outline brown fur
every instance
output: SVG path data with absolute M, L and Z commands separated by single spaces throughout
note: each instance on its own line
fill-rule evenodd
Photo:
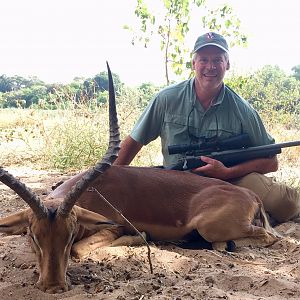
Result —
M 179 239 L 196 228 L 203 237 L 212 242 L 219 242 L 256 235 L 256 226 L 251 224 L 259 211 L 261 225 L 265 224 L 266 220 L 261 212 L 263 209 L 260 199 L 250 190 L 237 187 L 220 180 L 202 177 L 189 173 L 151 168 L 142 168 L 123 166 L 112 166 L 105 174 L 97 178 L 91 185 L 101 193 L 128 219 L 141 231 L 145 231 L 153 240 L 162 240 Z M 94 192 L 85 192 L 76 203 L 80 206 L 98 213 L 125 226 L 123 229 L 125 234 L 130 234 L 134 232 L 131 227 Z M 49 198 L 63 197 L 70 187 L 85 173 L 81 173 L 63 184 L 50 194 Z M 262 235 L 268 236 L 268 232 L 264 230 Z
M 203 177 L 190 173 L 150 168 L 141 168 L 125 166 L 112 166 L 89 185 L 95 188 L 131 222 L 141 231 L 146 233 L 153 240 L 181 240 L 195 229 L 208 241 L 212 242 L 215 249 L 225 250 L 225 241 L 234 240 L 238 246 L 251 244 L 257 246 L 263 246 L 273 244 L 277 239 L 276 234 L 269 225 L 260 200 L 254 193 L 247 189 L 234 186 L 220 180 Z M 40 276 L 37 284 L 40 289 L 52 293 L 62 292 L 69 289 L 66 277 L 67 262 L 71 251 L 74 256 L 81 257 L 86 255 L 99 247 L 125 245 L 134 245 L 143 243 L 142 239 L 133 235 L 134 231 L 121 216 L 104 202 L 96 192 L 85 191 L 80 197 L 68 216 L 56 215 L 56 210 L 70 189 L 86 173 L 84 172 L 71 178 L 49 194 L 44 203 L 48 211 L 48 218 L 39 218 L 29 209 L 4 218 L 0 219 L 0 231 L 12 234 L 18 234 L 28 226 L 33 248 L 36 253 L 40 270 Z M 108 223 L 108 219 L 125 226 L 118 227 Z

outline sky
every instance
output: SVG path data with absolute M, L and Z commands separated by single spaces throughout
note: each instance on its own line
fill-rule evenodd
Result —
M 134 25 L 136 21 L 134 14 L 135 0 L 11 0 L 1 1 L 0 22 L 1 41 L 0 46 L 0 73 L 9 76 L 19 75 L 24 77 L 35 76 L 48 83 L 60 82 L 69 83 L 76 77 L 92 77 L 105 69 L 107 60 L 113 72 L 118 74 L 123 83 L 133 86 L 146 82 L 151 82 L 158 85 L 165 83 L 162 55 L 156 42 L 151 47 L 145 48 L 140 45 L 132 46 L 130 32 L 122 28 L 125 24 Z M 300 35 L 298 31 L 300 27 L 299 9 L 300 5 L 299 0 L 286 0 L 282 1 L 266 0 L 207 0 L 208 5 L 213 7 L 226 2 L 232 6 L 236 15 L 240 18 L 243 30 L 248 36 L 248 48 L 233 47 L 230 51 L 231 68 L 237 72 L 248 72 L 267 64 L 277 65 L 288 73 L 293 66 L 300 64 Z M 192 24 L 187 43 L 192 50 L 195 41 L 198 36 L 204 33 L 203 29 Z M 160 0 L 152 0 L 153 5 Z

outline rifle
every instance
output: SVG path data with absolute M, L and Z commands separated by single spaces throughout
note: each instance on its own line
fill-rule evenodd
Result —
M 300 146 L 300 141 L 295 141 L 251 147 L 250 139 L 248 134 L 242 134 L 237 136 L 214 142 L 206 142 L 198 144 L 184 145 L 173 145 L 168 147 L 169 154 L 185 153 L 185 157 L 181 159 L 178 163 L 167 168 L 173 170 L 188 170 L 207 165 L 199 157 L 203 155 L 220 161 L 227 167 L 230 167 L 246 161 L 261 158 L 269 158 L 281 153 L 281 149 L 287 147 Z

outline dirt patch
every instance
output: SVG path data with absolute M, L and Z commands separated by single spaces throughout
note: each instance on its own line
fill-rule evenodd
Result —
M 116 299 L 121 300 L 134 299 L 138 300 L 147 299 L 250 299 L 300 299 L 300 225 L 290 222 L 282 224 L 276 228 L 286 237 L 269 248 L 258 248 L 244 247 L 233 253 L 204 250 L 185 250 L 169 244 L 151 245 L 151 257 L 154 273 L 150 274 L 146 247 L 121 247 L 100 249 L 81 262 L 70 260 L 68 271 L 68 276 L 73 286 L 72 290 L 66 293 L 53 295 L 43 293 L 35 287 L 38 276 L 37 268 L 34 256 L 31 251 L 26 236 L 10 236 L 0 235 L 0 299 L 33 299 Z M 43 198 L 50 190 L 53 184 L 66 179 L 68 175 L 33 170 L 29 168 L 9 168 L 10 172 L 17 176 Z M 0 183 L 0 217 L 27 207 L 22 201 L 6 187 Z

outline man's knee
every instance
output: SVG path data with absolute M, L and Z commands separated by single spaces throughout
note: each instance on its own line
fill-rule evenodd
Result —
M 232 183 L 238 186 L 245 187 L 255 192 L 259 196 L 262 201 L 264 205 L 265 210 L 275 219 L 279 222 L 284 222 L 289 220 L 296 216 L 300 213 L 300 201 L 299 194 L 296 189 L 291 188 L 284 184 L 276 182 L 276 179 L 257 173 L 251 173 L 236 180 L 232 181 Z

